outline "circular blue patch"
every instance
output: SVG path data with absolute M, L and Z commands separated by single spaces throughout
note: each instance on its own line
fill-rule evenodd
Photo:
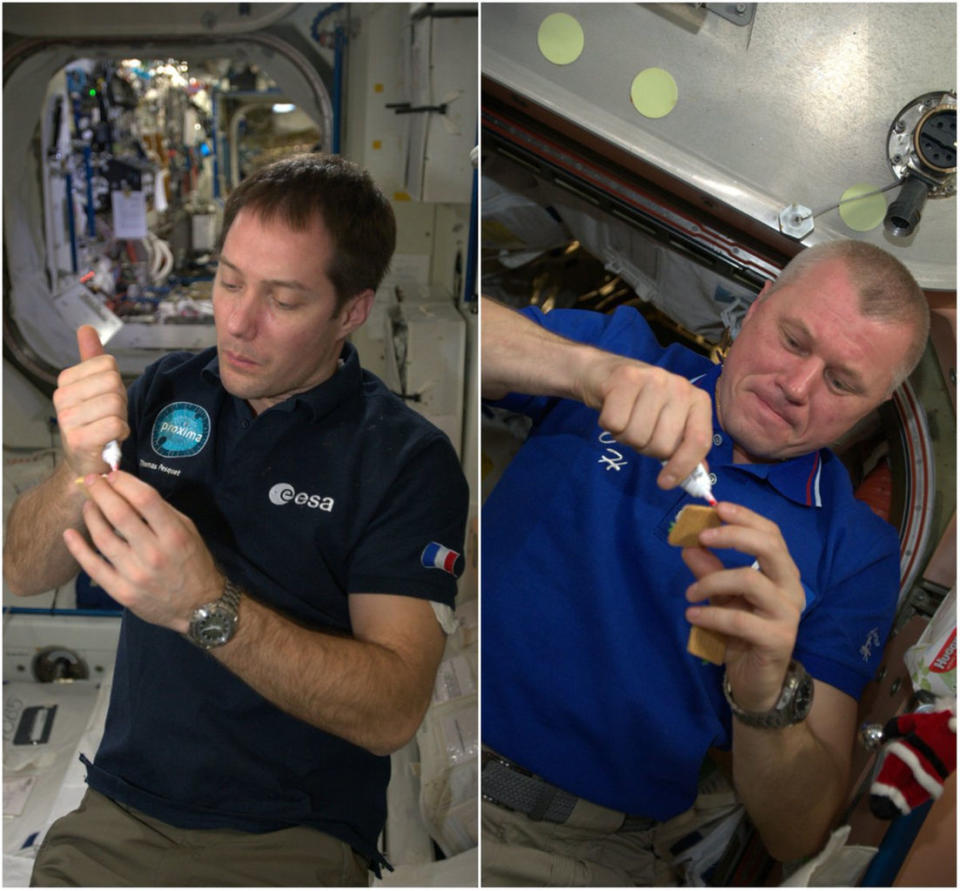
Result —
M 211 423 L 208 412 L 201 405 L 185 402 L 177 402 L 164 407 L 156 417 L 151 434 L 151 444 L 154 451 L 163 458 L 181 458 L 194 456 L 200 452 L 210 437 Z

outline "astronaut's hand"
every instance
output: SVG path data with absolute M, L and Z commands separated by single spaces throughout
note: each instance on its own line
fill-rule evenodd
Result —
M 740 707 L 748 711 L 764 712 L 776 705 L 794 649 L 799 622 L 806 600 L 798 569 L 776 524 L 745 507 L 721 501 L 716 509 L 724 525 L 700 532 L 700 548 L 684 548 L 682 558 L 698 580 L 687 589 L 686 599 L 693 603 L 709 600 L 710 604 L 689 607 L 686 614 L 691 623 L 727 636 L 726 669 L 734 699 Z M 728 569 L 706 548 L 733 549 L 755 557 L 760 569 L 748 567 Z
M 127 394 L 114 357 L 105 354 L 96 330 L 90 326 L 81 326 L 76 333 L 81 362 L 65 370 L 58 376 L 58 386 L 53 396 L 65 459 L 75 476 L 105 472 L 110 469 L 101 456 L 104 447 L 111 440 L 123 441 L 129 434 L 127 419 Z
M 157 490 L 135 477 L 122 471 L 115 471 L 106 478 L 89 474 L 84 482 L 89 499 L 83 509 L 85 524 L 98 554 L 75 529 L 64 531 L 64 542 L 81 567 L 117 601 L 145 621 L 186 634 L 193 610 L 202 604 L 218 598 L 222 592 L 224 580 L 193 522 L 166 502 Z
M 619 356 L 610 355 L 588 364 L 577 385 L 583 403 L 600 410 L 599 424 L 617 440 L 641 453 L 667 462 L 658 475 L 658 486 L 670 489 L 688 476 L 705 457 L 711 447 L 712 433 L 712 407 L 709 395 L 683 377 L 654 366 Z

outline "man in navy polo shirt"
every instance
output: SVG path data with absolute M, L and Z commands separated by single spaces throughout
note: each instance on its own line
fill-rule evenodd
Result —
M 368 865 L 379 873 L 378 836 L 384 824 L 390 753 L 412 738 L 429 702 L 460 569 L 468 490 L 456 454 L 445 436 L 363 370 L 347 336 L 365 321 L 395 246 L 395 225 L 391 206 L 364 172 L 336 156 L 304 155 L 273 164 L 244 181 L 228 198 L 213 296 L 217 346 L 199 354 L 175 353 L 157 361 L 125 392 L 113 357 L 104 354 L 93 328 L 78 331 L 81 363 L 61 373 L 55 397 L 65 459 L 50 479 L 15 505 L 8 524 L 5 570 L 10 589 L 25 595 L 67 581 L 81 567 L 125 608 L 104 738 L 87 774 L 89 788 L 80 809 L 54 824 L 38 854 L 33 883 L 97 885 L 366 885 Z M 122 441 L 122 469 L 105 474 L 104 445 Z
M 515 312 L 485 300 L 482 319 L 484 396 L 532 417 L 532 431 L 483 507 L 482 731 L 485 747 L 482 857 L 485 884 L 652 884 L 666 877 L 630 845 L 649 846 L 652 825 L 688 810 L 696 797 L 698 773 L 708 749 L 731 749 L 734 786 L 772 855 L 785 861 L 808 855 L 821 845 L 846 792 L 858 697 L 878 663 L 895 608 L 899 566 L 897 533 L 855 499 L 844 467 L 827 447 L 889 396 L 911 371 L 924 350 L 929 324 L 926 300 L 905 267 L 880 249 L 856 241 L 806 249 L 753 302 L 722 368 L 679 345 L 661 348 L 638 312 L 624 307 L 609 315 L 573 310 Z M 680 549 L 667 544 L 669 527 L 681 507 L 696 500 L 676 486 L 702 461 L 708 465 L 723 526 L 700 533 L 700 547 Z M 726 635 L 725 666 L 715 666 L 685 651 L 691 624 Z

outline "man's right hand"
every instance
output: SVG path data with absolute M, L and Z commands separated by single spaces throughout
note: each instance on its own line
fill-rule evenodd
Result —
M 709 395 L 680 376 L 636 360 L 563 338 L 493 300 L 484 297 L 481 310 L 482 384 L 484 399 L 499 399 L 511 392 L 576 399 L 600 411 L 599 424 L 619 441 L 646 455 L 667 462 L 658 475 L 658 485 L 667 490 L 681 483 L 707 455 L 712 443 L 712 407 Z
M 123 441 L 129 434 L 127 419 L 127 395 L 115 358 L 105 354 L 96 331 L 92 326 L 84 325 L 77 330 L 77 340 L 81 363 L 64 370 L 58 377 L 58 386 L 53 395 L 65 460 L 76 476 L 105 472 L 110 469 L 101 456 L 105 445 L 111 440 Z
M 665 490 L 676 486 L 702 462 L 712 445 L 712 405 L 708 394 L 682 377 L 658 367 L 615 355 L 598 353 L 583 364 L 577 385 L 581 401 L 600 411 L 599 424 L 617 440 L 644 454 L 667 462 L 658 475 L 658 485 Z

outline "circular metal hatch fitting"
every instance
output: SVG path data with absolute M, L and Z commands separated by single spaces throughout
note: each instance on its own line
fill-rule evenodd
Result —
M 32 667 L 34 676 L 37 681 L 44 682 L 76 680 L 89 678 L 89 670 L 85 661 L 74 650 L 60 646 L 49 646 L 38 651 L 34 657 Z
M 898 179 L 903 180 L 912 175 L 927 183 L 929 199 L 951 197 L 956 191 L 956 122 L 957 98 L 954 92 L 930 92 L 915 98 L 896 115 L 888 133 L 887 151 L 890 165 Z

